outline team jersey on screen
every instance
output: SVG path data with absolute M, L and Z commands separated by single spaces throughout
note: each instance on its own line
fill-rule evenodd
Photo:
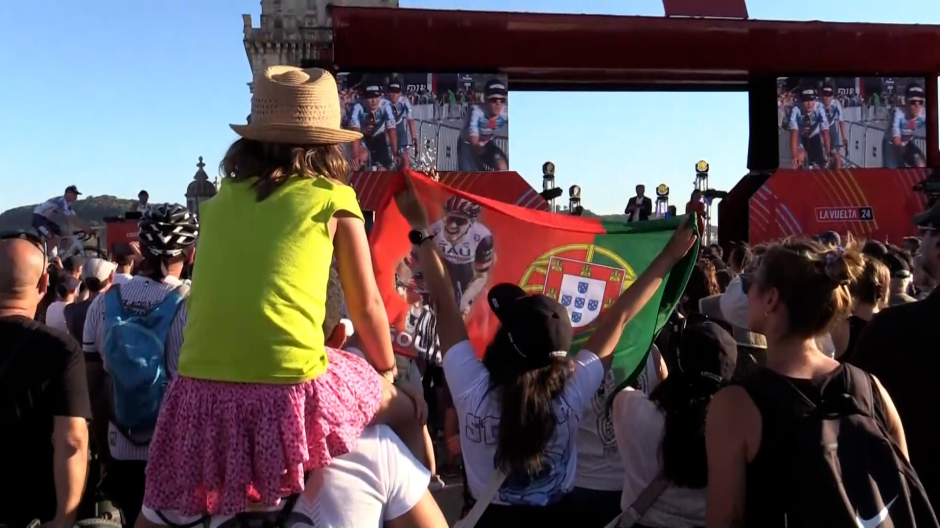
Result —
M 798 130 L 803 138 L 810 138 L 819 135 L 822 130 L 828 130 L 830 125 L 823 107 L 822 103 L 817 102 L 812 112 L 806 113 L 801 105 L 794 106 L 790 116 L 790 126 L 791 130 Z
M 490 117 L 487 116 L 481 105 L 474 105 L 473 109 L 470 113 L 465 122 L 461 134 L 461 140 L 465 141 L 469 141 L 470 137 L 475 136 L 479 138 L 479 145 L 484 145 L 493 139 L 498 131 L 508 126 L 508 109 L 504 106 L 499 116 Z
M 918 115 L 913 118 L 908 118 L 905 111 L 899 108 L 893 109 L 893 115 L 888 132 L 890 132 L 892 138 L 900 137 L 902 146 L 906 146 L 914 137 L 916 131 L 925 129 L 926 123 L 926 113 L 925 108 L 921 107 Z
M 453 243 L 447 240 L 444 230 L 443 220 L 439 220 L 431 226 L 430 231 L 447 267 L 454 286 L 455 293 L 459 303 L 466 288 L 479 272 L 487 271 L 492 264 L 494 256 L 494 246 L 491 232 L 487 227 L 478 222 L 473 222 L 465 234 Z
M 63 196 L 59 196 L 50 199 L 35 207 L 33 212 L 50 219 L 55 215 L 70 216 L 76 214 Z
M 349 127 L 362 131 L 364 136 L 375 136 L 383 134 L 388 130 L 395 130 L 395 122 L 394 113 L 389 102 L 383 98 L 375 112 L 369 112 L 365 110 L 362 103 L 357 103 L 354 107 L 349 119 Z M 365 132 L 369 127 L 373 127 L 371 133 L 367 134 Z
M 389 101 L 389 104 L 392 109 L 400 137 L 399 142 L 400 145 L 407 145 L 411 143 L 410 132 L 410 128 L 407 124 L 407 120 L 413 120 L 413 111 L 412 106 L 407 97 L 401 95 L 397 103 Z
M 828 106 L 823 105 L 826 116 L 830 126 L 834 125 L 839 122 L 844 122 L 844 115 L 843 108 L 840 102 L 833 97 L 831 104 Z

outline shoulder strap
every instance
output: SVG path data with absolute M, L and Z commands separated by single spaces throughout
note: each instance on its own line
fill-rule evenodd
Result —
M 180 305 L 184 302 L 189 291 L 189 286 L 184 283 L 173 290 L 157 305 L 153 309 L 146 317 L 154 319 L 156 324 L 152 329 L 154 333 L 164 339 L 169 330 Z
M 105 321 L 123 317 L 124 313 L 124 308 L 122 298 L 120 294 L 121 286 L 117 284 L 110 287 L 105 294 L 104 303 L 104 311 Z
M 634 502 L 623 512 L 606 525 L 605 528 L 631 528 L 636 524 L 669 486 L 669 481 L 661 472 L 640 494 Z
M 482 494 L 476 501 L 467 516 L 457 522 L 453 528 L 474 528 L 487 508 L 495 497 L 507 476 L 503 471 L 497 469 L 489 480 L 486 488 Z

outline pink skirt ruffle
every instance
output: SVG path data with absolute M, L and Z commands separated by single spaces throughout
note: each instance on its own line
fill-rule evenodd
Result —
M 328 370 L 316 379 L 296 385 L 251 384 L 208 381 L 178 376 L 168 387 L 149 452 L 144 504 L 154 510 L 174 510 L 183 515 L 228 515 L 245 511 L 248 500 L 272 507 L 284 496 L 304 491 L 304 472 L 327 466 L 333 458 L 347 453 L 354 447 L 362 431 L 372 420 L 380 405 L 383 390 L 380 376 L 363 359 L 339 350 L 328 349 Z

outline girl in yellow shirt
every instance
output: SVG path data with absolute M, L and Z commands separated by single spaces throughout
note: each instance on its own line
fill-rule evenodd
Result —
M 275 66 L 255 77 L 250 124 L 231 126 L 242 137 L 229 148 L 220 167 L 225 177 L 217 196 L 202 205 L 199 264 L 195 265 L 178 375 L 168 387 L 150 450 L 144 504 L 148 510 L 171 511 L 179 515 L 234 514 L 245 510 L 250 501 L 271 507 L 283 497 L 304 490 L 305 472 L 328 465 L 333 458 L 349 451 L 368 423 L 389 423 L 426 465 L 421 422 L 426 412 L 422 395 L 400 393 L 392 383 L 396 373 L 384 304 L 376 286 L 362 215 L 352 188 L 344 184 L 348 170 L 340 144 L 361 138 L 359 133 L 340 129 L 340 110 L 335 79 L 325 70 Z M 368 361 L 324 345 L 323 325 L 329 269 L 335 257 L 348 308 Z

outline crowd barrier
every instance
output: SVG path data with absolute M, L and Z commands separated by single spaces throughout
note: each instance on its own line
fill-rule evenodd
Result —
M 436 147 L 436 166 L 439 171 L 458 171 L 458 149 L 460 141 L 461 127 L 443 123 L 424 121 L 419 122 L 416 118 L 416 131 L 418 135 L 418 144 L 422 153 Z M 508 155 L 508 137 L 497 137 L 493 141 L 498 148 Z M 430 161 L 424 159 L 423 155 L 418 157 L 425 161 Z

